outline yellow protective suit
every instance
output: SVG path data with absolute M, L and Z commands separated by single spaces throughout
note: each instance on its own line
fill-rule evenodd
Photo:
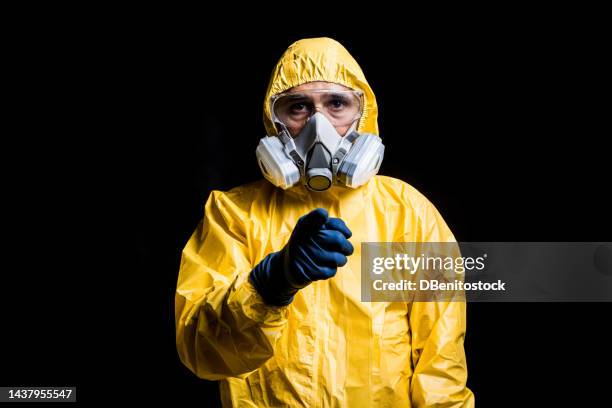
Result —
M 284 191 L 263 180 L 224 192 L 213 190 L 206 204 L 204 218 L 184 249 L 176 293 L 176 342 L 181 361 L 199 377 L 219 381 L 223 406 L 394 407 L 473 407 L 475 398 L 466 385 L 467 372 L 463 343 L 465 331 L 465 302 L 385 303 L 360 302 L 360 242 L 391 241 L 451 241 L 453 235 L 433 205 L 415 189 L 400 180 L 377 175 L 358 190 L 335 186 L 323 193 L 311 192 L 301 185 Z M 299 291 L 290 306 L 278 307 L 265 304 L 248 280 L 249 273 L 265 256 L 285 246 L 299 217 L 317 207 L 326 208 L 331 216 L 342 218 L 353 232 L 351 240 L 356 251 L 332 279 L 315 282 Z M 375 98 L 358 65 L 343 47 L 333 40 L 323 38 L 297 41 L 287 50 L 274 70 L 266 98 L 305 82 L 324 81 L 339 83 L 365 92 L 365 110 L 358 130 L 377 133 L 377 110 Z M 265 103 L 265 124 L 269 132 L 274 131 L 267 102 Z

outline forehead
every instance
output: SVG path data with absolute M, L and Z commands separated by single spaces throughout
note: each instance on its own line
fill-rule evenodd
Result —
M 317 81 L 312 81 L 314 82 L 309 82 L 289 89 L 288 92 L 300 92 L 317 89 L 341 90 L 348 90 L 352 89 L 340 84 L 333 83 L 329 82 Z

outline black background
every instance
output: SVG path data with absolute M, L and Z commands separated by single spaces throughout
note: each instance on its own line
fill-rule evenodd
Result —
M 15 112 L 25 106 L 38 113 L 17 119 L 18 128 L 4 153 L 7 193 L 5 267 L 1 313 L 3 323 L 0 385 L 78 385 L 80 402 L 123 399 L 216 405 L 217 385 L 197 379 L 179 362 L 174 345 L 173 301 L 181 250 L 202 216 L 203 204 L 212 189 L 227 189 L 260 178 L 253 151 L 264 132 L 262 121 L 263 97 L 272 68 L 286 47 L 299 38 L 330 36 L 343 43 L 360 64 L 378 99 L 380 132 L 387 149 L 380 173 L 405 180 L 426 195 L 437 207 L 460 241 L 610 241 L 609 148 L 608 68 L 601 25 L 550 18 L 446 24 L 433 19 L 422 25 L 389 24 L 380 19 L 377 26 L 348 24 L 294 26 L 285 23 L 253 28 L 231 23 L 211 30 L 211 16 L 199 22 L 136 13 L 94 21 L 48 23 L 35 32 L 28 23 L 13 32 L 25 45 L 13 44 L 15 70 L 24 76 L 14 84 L 26 87 L 14 99 Z M 468 305 L 467 351 L 470 386 L 480 406 L 525 406 L 556 403 L 608 401 L 610 354 L 610 304 L 472 304 Z

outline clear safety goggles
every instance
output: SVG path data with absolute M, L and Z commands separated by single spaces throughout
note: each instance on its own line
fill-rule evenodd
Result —
M 317 112 L 322 112 L 334 126 L 347 126 L 352 124 L 361 117 L 363 110 L 363 92 L 356 90 L 344 90 L 314 89 L 300 92 L 288 92 L 275 95 L 271 98 L 271 107 L 274 121 L 282 124 L 289 129 L 294 129 L 303 127 L 310 117 Z

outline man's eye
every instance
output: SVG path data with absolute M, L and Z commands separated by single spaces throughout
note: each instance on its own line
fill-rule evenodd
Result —
M 334 99 L 330 101 L 330 106 L 335 109 L 339 109 L 344 107 L 345 105 L 346 107 L 346 101 L 345 101 L 342 99 Z
M 299 113 L 307 111 L 307 105 L 303 103 L 295 103 L 290 106 L 290 111 L 297 113 Z

